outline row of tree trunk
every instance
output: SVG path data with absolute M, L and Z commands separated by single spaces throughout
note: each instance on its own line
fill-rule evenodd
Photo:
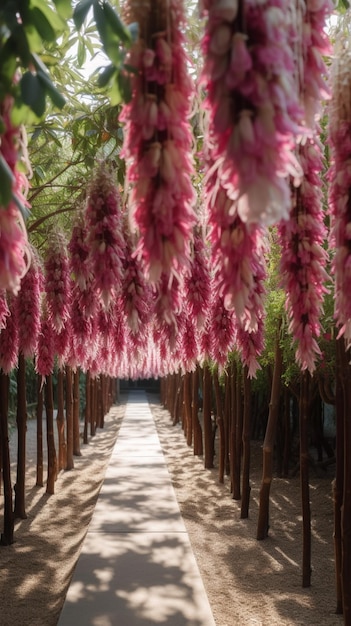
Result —
M 350 354 L 346 351 L 344 341 L 337 340 L 336 389 L 319 375 L 313 378 L 306 372 L 302 372 L 295 386 L 286 387 L 282 382 L 283 358 L 278 328 L 270 392 L 266 398 L 262 394 L 258 403 L 257 393 L 253 393 L 247 371 L 233 360 L 220 379 L 216 368 L 210 368 L 207 364 L 191 373 L 172 375 L 161 381 L 161 401 L 170 413 L 174 423 L 181 422 L 188 445 L 193 447 L 194 455 L 203 455 L 205 468 L 213 468 L 217 453 L 218 481 L 223 484 L 225 475 L 229 476 L 230 490 L 233 499 L 241 501 L 241 519 L 249 516 L 250 488 L 250 441 L 255 432 L 262 430 L 264 435 L 263 444 L 262 473 L 257 530 L 257 540 L 263 540 L 268 536 L 270 491 L 276 465 L 281 473 L 287 477 L 293 461 L 300 472 L 302 524 L 302 587 L 308 587 L 311 583 L 311 520 L 309 482 L 309 468 L 314 461 L 310 453 L 310 440 L 312 436 L 318 450 L 318 461 L 322 467 L 332 463 L 336 465 L 335 479 L 333 483 L 334 507 L 334 530 L 336 589 L 336 613 L 343 613 L 345 626 L 351 626 L 351 422 L 349 413 L 351 409 L 351 375 Z M 335 404 L 336 424 L 336 453 L 325 439 L 319 416 L 322 401 Z M 299 455 L 293 460 L 292 406 L 297 408 Z M 263 414 L 266 418 L 263 429 L 259 419 Z M 327 454 L 327 459 L 323 462 L 323 449 Z M 199 410 L 199 402 L 202 402 L 202 416 Z
M 88 443 L 89 438 L 94 436 L 97 428 L 104 428 L 104 417 L 116 399 L 117 388 L 115 380 L 103 375 L 98 378 L 92 378 L 88 372 L 85 378 L 85 403 L 83 432 L 81 434 L 80 401 L 80 373 L 78 368 L 75 372 L 68 366 L 58 371 L 56 386 L 52 375 L 47 376 L 45 380 L 38 376 L 36 423 L 37 421 L 37 441 L 36 486 L 44 487 L 44 449 L 43 420 L 45 407 L 47 464 L 46 493 L 50 495 L 55 493 L 55 483 L 59 472 L 74 469 L 74 456 L 80 456 L 81 436 L 84 443 Z M 17 518 L 23 519 L 27 517 L 25 504 L 26 482 L 26 442 L 27 420 L 26 385 L 26 362 L 24 356 L 20 354 L 17 375 L 17 411 L 16 418 L 18 439 L 16 481 L 13 489 L 11 479 L 11 463 L 9 441 L 9 376 L 0 371 L 0 468 L 2 476 L 4 504 L 4 524 L 0 541 L 1 545 L 11 545 L 14 540 L 14 523 Z M 55 438 L 54 407 L 57 407 L 56 423 L 57 437 Z M 54 385 L 55 389 L 55 403 L 54 398 Z

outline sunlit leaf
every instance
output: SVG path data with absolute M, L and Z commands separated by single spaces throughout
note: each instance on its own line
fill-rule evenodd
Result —
M 71 0 L 53 0 L 54 3 L 58 13 L 63 19 L 68 19 L 72 17 L 72 11 Z
M 58 33 L 66 28 L 66 23 L 57 12 L 50 8 L 46 0 L 30 0 L 31 7 L 35 9 L 39 9 L 42 14 L 43 14 L 50 25 L 52 29 Z
M 84 41 L 81 38 L 78 43 L 77 58 L 79 67 L 82 67 L 85 62 L 86 58 L 86 49 Z
M 47 18 L 42 11 L 38 7 L 34 7 L 32 11 L 30 11 L 31 21 L 37 31 L 41 37 L 45 41 L 54 41 L 56 38 L 56 34 L 54 29 Z M 35 49 L 38 50 L 37 46 Z

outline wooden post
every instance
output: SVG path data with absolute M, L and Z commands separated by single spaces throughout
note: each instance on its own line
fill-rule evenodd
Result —
M 311 586 L 311 517 L 309 487 L 309 465 L 308 442 L 308 421 L 310 405 L 309 399 L 310 383 L 310 375 L 307 371 L 302 373 L 301 378 L 301 384 L 299 410 L 300 434 L 300 477 L 302 505 L 303 541 L 302 576 L 302 586 L 305 588 Z
M 54 494 L 55 490 L 55 483 L 57 476 L 57 461 L 54 437 L 54 423 L 53 412 L 54 408 L 53 401 L 53 387 L 52 376 L 51 374 L 46 377 L 45 394 L 46 421 L 47 423 L 47 438 L 48 460 L 47 489 L 46 487 L 46 494 Z
M 65 433 L 64 405 L 64 376 L 63 372 L 60 367 L 58 371 L 57 384 L 57 412 L 56 423 L 58 435 L 58 471 L 66 469 L 67 464 L 67 449 Z
M 26 519 L 27 517 L 25 509 L 25 479 L 26 457 L 26 443 L 27 421 L 26 386 L 26 370 L 25 357 L 21 351 L 18 358 L 17 385 L 17 427 L 18 437 L 17 470 L 16 484 L 14 488 L 15 494 L 14 514 L 15 518 Z
M 73 380 L 73 456 L 81 456 L 80 443 L 80 388 L 79 384 L 80 376 L 79 367 L 74 371 Z
M 43 470 L 43 414 L 44 402 L 43 385 L 42 378 L 38 373 L 37 378 L 37 408 L 36 412 L 37 430 L 37 459 L 36 482 L 36 486 L 42 487 L 44 485 Z
M 276 431 L 279 414 L 282 367 L 283 367 L 283 359 L 282 350 L 280 344 L 280 332 L 281 322 L 279 326 L 276 341 L 274 367 L 268 420 L 263 446 L 263 472 L 260 492 L 259 511 L 257 533 L 257 540 L 263 540 L 268 536 L 269 526 L 269 499 L 270 491 L 273 475 L 273 454 Z
M 11 545 L 14 541 L 14 524 L 13 501 L 11 478 L 11 470 L 9 444 L 8 421 L 8 407 L 9 385 L 9 376 L 0 371 L 0 443 L 2 451 L 2 472 L 4 488 L 4 526 L 0 541 L 1 545 Z
M 214 455 L 213 434 L 211 414 L 212 380 L 211 372 L 208 364 L 205 364 L 203 370 L 203 410 L 204 432 L 204 445 L 205 449 L 204 462 L 204 468 L 209 469 L 214 467 Z
M 250 474 L 251 430 L 251 380 L 248 376 L 248 369 L 245 365 L 243 374 L 244 390 L 244 408 L 243 431 L 243 462 L 242 485 L 241 519 L 245 519 L 248 518 L 249 512 L 250 490 L 251 492 L 250 481 Z
M 70 470 L 74 468 L 73 449 L 73 401 L 72 378 L 72 371 L 70 366 L 66 365 L 65 370 L 66 376 L 65 395 L 66 401 L 65 405 L 66 411 L 66 420 L 67 442 L 67 457 L 66 470 Z

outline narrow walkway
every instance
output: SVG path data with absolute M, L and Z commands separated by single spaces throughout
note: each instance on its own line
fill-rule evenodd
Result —
M 162 451 L 153 417 L 144 392 L 130 392 L 124 417 L 93 515 L 71 583 L 59 622 L 59 626 L 215 626 L 210 607 L 182 518 Z

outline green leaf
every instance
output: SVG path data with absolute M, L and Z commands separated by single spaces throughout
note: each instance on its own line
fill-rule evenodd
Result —
M 81 38 L 78 43 L 77 58 L 79 67 L 82 67 L 85 62 L 86 58 L 86 49 L 84 41 Z
M 42 85 L 37 75 L 33 74 L 28 70 L 22 77 L 20 82 L 21 92 L 22 98 L 24 103 L 28 105 L 34 112 L 39 118 L 44 114 L 45 110 L 45 90 Z
M 19 56 L 23 64 L 26 68 L 29 65 L 31 57 L 31 51 L 26 34 L 26 33 L 22 24 L 18 24 L 12 32 L 12 36 L 16 46 L 16 50 L 17 56 Z
M 37 77 L 43 88 L 46 92 L 55 106 L 60 109 L 64 107 L 66 100 L 58 90 L 53 83 L 47 73 L 43 72 L 40 68 L 39 70 L 38 68 Z
M 4 158 L 0 153 L 0 207 L 7 207 L 10 202 L 12 198 L 12 193 L 13 175 L 11 170 Z
M 14 202 L 21 213 L 25 221 L 28 218 L 30 214 L 29 210 L 24 206 L 18 197 L 14 194 L 12 194 L 12 201 Z
M 71 0 L 53 0 L 54 3 L 58 13 L 62 18 L 66 20 L 71 18 L 72 16 L 72 11 Z
M 106 66 L 99 75 L 98 78 L 97 82 L 99 87 L 104 87 L 109 83 L 116 71 L 116 70 L 115 66 L 111 64 L 111 65 Z
M 130 45 L 132 42 L 132 37 L 131 33 L 121 20 L 117 14 L 112 6 L 105 0 L 103 3 L 103 12 L 105 16 L 105 19 L 119 39 L 125 44 Z
M 93 4 L 93 0 L 80 0 L 76 6 L 73 13 L 73 18 L 76 28 L 79 30 L 84 22 L 87 16 L 89 11 Z
M 32 23 L 43 40 L 50 42 L 56 40 L 56 34 L 54 29 L 47 18 L 44 14 L 39 8 L 35 7 L 30 13 L 31 21 Z
M 120 88 L 118 81 L 118 77 L 116 75 L 116 78 L 111 84 L 109 92 L 109 96 L 110 102 L 112 106 L 120 104 L 122 101 L 122 96 Z
M 61 18 L 59 14 L 52 9 L 51 9 L 46 0 L 30 0 L 31 7 L 33 7 L 33 10 L 40 10 L 41 13 L 43 13 L 51 28 L 58 33 L 62 32 L 67 28 L 67 24 L 65 20 Z
M 129 77 L 124 74 L 120 72 L 117 77 L 117 80 L 119 88 L 123 101 L 127 103 L 130 102 L 132 95 L 131 83 Z

